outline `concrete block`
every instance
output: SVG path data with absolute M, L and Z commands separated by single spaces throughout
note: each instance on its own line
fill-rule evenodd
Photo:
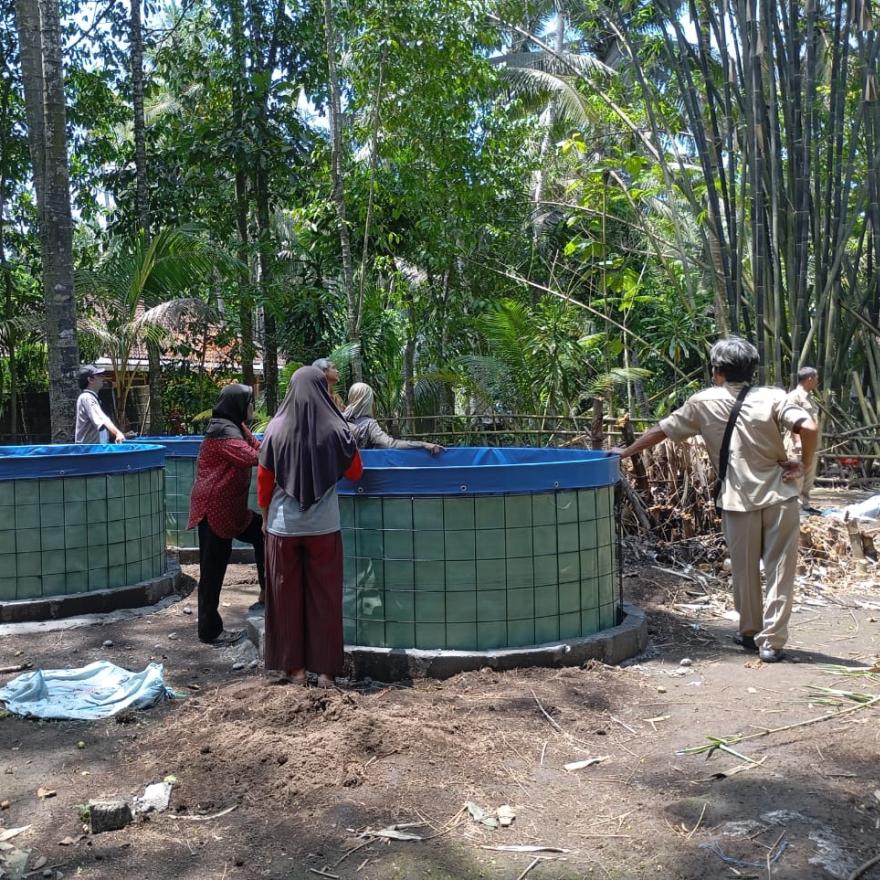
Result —
M 90 817 L 90 828 L 92 834 L 114 831 L 122 829 L 133 821 L 131 809 L 125 801 L 119 800 L 105 800 L 101 801 L 90 801 L 88 805 Z

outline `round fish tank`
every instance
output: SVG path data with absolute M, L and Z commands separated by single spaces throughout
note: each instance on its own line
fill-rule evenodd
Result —
M 343 480 L 339 486 L 344 554 L 343 610 L 345 643 L 365 647 L 476 651 L 531 646 L 588 636 L 617 625 L 622 613 L 613 489 L 618 479 L 618 456 L 580 449 L 459 447 L 433 458 L 420 450 L 363 450 L 364 476 L 356 483 Z
M 0 604 L 13 600 L 32 600 L 123 588 L 166 575 L 164 449 L 157 445 L 128 443 L 115 445 L 0 446 Z
M 187 530 L 191 495 L 196 473 L 196 463 L 203 436 L 152 436 L 140 438 L 144 442 L 161 445 L 165 451 L 165 506 L 166 540 L 169 549 L 186 550 L 198 548 L 198 535 L 196 529 Z M 256 495 L 256 480 L 252 478 L 248 503 L 251 509 L 258 510 Z M 233 547 L 252 551 L 252 545 L 234 541 Z

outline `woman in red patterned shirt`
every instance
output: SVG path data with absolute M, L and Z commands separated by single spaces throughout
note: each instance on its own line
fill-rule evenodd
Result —
M 260 589 L 259 606 L 263 603 L 265 594 L 264 541 L 261 516 L 247 507 L 252 468 L 258 464 L 260 444 L 246 424 L 253 416 L 253 393 L 251 387 L 243 384 L 231 384 L 223 388 L 208 424 L 198 457 L 196 476 L 192 492 L 188 529 L 198 526 L 200 557 L 200 574 L 198 600 L 198 634 L 201 641 L 214 644 L 229 643 L 241 637 L 241 631 L 224 632 L 222 619 L 218 611 L 220 594 L 234 539 L 253 545 Z

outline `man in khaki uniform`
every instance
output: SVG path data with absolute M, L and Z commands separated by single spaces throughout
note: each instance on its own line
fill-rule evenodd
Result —
M 737 643 L 749 650 L 757 649 L 763 662 L 776 662 L 782 659 L 792 604 L 799 535 L 798 479 L 811 464 L 816 446 L 817 426 L 806 411 L 788 403 L 785 390 L 759 386 L 748 390 L 732 434 L 727 471 L 718 501 L 722 511 L 722 524 L 731 560 L 734 603 L 740 617 Z M 679 441 L 701 434 L 717 472 L 724 433 L 738 395 L 751 380 L 759 359 L 755 346 L 737 337 L 729 337 L 716 342 L 710 353 L 714 387 L 694 394 L 685 404 L 624 449 L 616 450 L 623 459 L 668 439 Z M 803 454 L 803 462 L 787 459 L 783 439 L 785 429 L 799 435 Z M 763 559 L 767 582 L 766 601 L 762 602 L 760 564 Z
M 805 367 L 800 369 L 797 375 L 798 384 L 787 396 L 786 403 L 803 409 L 818 426 L 818 408 L 812 394 L 819 382 L 819 373 L 814 367 Z M 821 514 L 820 510 L 812 506 L 810 499 L 810 493 L 815 481 L 817 461 L 815 455 L 809 468 L 804 467 L 804 476 L 800 492 L 801 506 L 803 511 L 810 514 Z M 802 455 L 800 438 L 798 434 L 787 432 L 785 438 L 787 455 L 791 459 L 800 459 Z M 820 439 L 817 435 L 817 446 Z

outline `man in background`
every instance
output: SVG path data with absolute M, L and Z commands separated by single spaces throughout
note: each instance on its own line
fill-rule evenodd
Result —
M 713 344 L 710 357 L 714 387 L 692 395 L 682 406 L 627 447 L 613 450 L 625 459 L 668 438 L 677 442 L 701 434 L 717 474 L 725 432 L 738 399 L 742 407 L 732 429 L 727 469 L 717 501 L 722 513 L 722 525 L 732 565 L 731 580 L 734 604 L 739 614 L 739 632 L 733 640 L 747 650 L 757 650 L 762 661 L 769 663 L 782 660 L 792 605 L 799 539 L 798 478 L 811 466 L 816 445 L 817 426 L 806 411 L 788 403 L 786 391 L 776 388 L 750 387 L 759 359 L 755 346 L 733 335 Z M 802 461 L 788 460 L 782 435 L 787 429 L 801 438 Z M 767 583 L 764 600 L 761 579 L 762 560 Z
M 102 387 L 104 370 L 90 364 L 82 366 L 78 372 L 78 382 L 82 393 L 78 397 L 76 405 L 75 443 L 96 444 L 108 441 L 111 436 L 114 442 L 123 442 L 126 438 L 124 434 L 102 410 L 97 393 Z
M 800 369 L 797 374 L 798 384 L 789 392 L 786 402 L 807 412 L 818 427 L 818 408 L 813 394 L 819 382 L 818 369 L 808 366 Z M 802 511 L 808 514 L 821 514 L 821 511 L 811 504 L 810 494 L 815 482 L 817 466 L 817 459 L 814 455 L 809 467 L 804 466 L 804 475 L 800 493 L 801 507 Z M 800 436 L 789 431 L 786 435 L 786 450 L 790 459 L 802 459 L 802 446 Z M 817 435 L 817 446 L 819 440 Z
M 331 398 L 336 406 L 341 411 L 345 408 L 345 404 L 340 395 L 337 393 L 336 388 L 339 378 L 339 372 L 337 367 L 333 361 L 327 358 L 320 358 L 313 362 L 312 366 L 318 368 L 323 372 L 328 385 Z

